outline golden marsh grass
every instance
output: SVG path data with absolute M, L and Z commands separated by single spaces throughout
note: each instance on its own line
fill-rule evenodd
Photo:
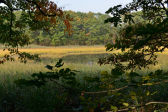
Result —
M 46 47 L 28 48 L 20 48 L 20 51 L 25 52 L 27 52 L 33 54 L 39 54 L 41 58 L 46 58 L 46 62 L 44 64 L 43 61 L 39 63 L 32 62 L 28 62 L 25 64 L 16 61 L 14 62 L 8 62 L 2 65 L 0 65 L 0 75 L 3 74 L 10 74 L 14 75 L 21 74 L 31 74 L 35 72 L 44 71 L 46 71 L 47 70 L 43 67 L 47 64 L 53 63 L 54 64 L 56 62 L 55 59 L 61 58 L 66 56 L 75 55 L 90 55 L 99 54 L 112 53 L 110 52 L 106 52 L 106 50 L 104 46 L 63 46 L 61 47 Z M 80 70 L 87 73 L 92 71 L 93 72 L 91 73 L 96 74 L 98 72 L 96 71 L 106 70 L 110 71 L 111 67 L 110 65 L 106 66 L 99 66 L 96 62 L 91 66 L 86 64 L 78 63 L 67 63 L 67 62 L 65 63 L 66 67 L 69 67 L 73 69 Z M 159 61 L 158 65 L 154 66 L 151 66 L 149 70 L 148 68 L 147 71 L 150 70 L 148 71 L 159 69 L 166 69 L 168 64 L 168 50 L 164 50 L 166 51 L 161 54 L 159 53 L 158 59 Z M 0 55 L 1 57 L 5 55 L 4 54 L 8 53 L 8 51 L 3 51 L 3 49 L 0 49 Z M 54 61 L 52 62 L 48 60 L 53 59 L 54 59 Z M 120 52 L 118 51 L 113 51 L 116 52 Z M 93 73 L 94 72 L 96 72 L 96 73 Z M 143 71 L 145 71 L 144 69 Z
M 21 48 L 20 51 L 23 52 L 27 52 L 33 54 L 38 54 L 42 57 L 59 58 L 64 57 L 62 56 L 72 55 L 87 54 L 100 54 L 107 53 L 104 46 L 68 46 L 64 47 L 54 47 L 38 48 Z M 7 49 L 6 51 L 3 51 L 3 49 L 0 49 L 0 56 L 4 56 L 3 55 L 8 53 Z

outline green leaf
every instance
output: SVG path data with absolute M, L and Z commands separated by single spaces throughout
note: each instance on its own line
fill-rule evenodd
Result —
M 62 67 L 64 64 L 62 59 L 58 59 L 60 60 L 56 63 L 55 67 L 60 68 L 58 67 Z
M 133 91 L 132 90 L 129 94 L 132 96 L 136 96 L 136 93 Z
M 152 83 L 146 83 L 145 85 L 146 85 L 150 86 L 154 84 Z
M 52 68 L 54 67 L 50 65 L 46 65 L 45 67 L 50 70 L 54 69 Z
M 147 90 L 146 95 L 149 96 L 150 94 L 149 90 L 148 92 Z
M 104 75 L 108 75 L 108 72 L 107 71 L 103 71 L 102 70 L 101 75 L 106 76 Z
M 130 105 L 127 103 L 123 103 L 124 106 L 128 107 Z
M 118 108 L 115 106 L 111 106 L 111 110 L 115 112 L 117 112 Z
M 124 73 L 121 69 L 117 68 L 115 68 L 111 70 L 111 74 L 115 76 L 120 76 Z

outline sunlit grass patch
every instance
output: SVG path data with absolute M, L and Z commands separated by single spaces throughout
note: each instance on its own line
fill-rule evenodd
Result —
M 42 57 L 52 57 L 50 58 L 54 57 L 55 59 L 55 57 L 59 58 L 63 56 L 70 55 L 88 54 L 106 53 L 105 48 L 104 46 L 72 46 L 68 47 L 50 47 L 42 48 L 44 47 L 40 48 L 21 48 L 20 51 L 25 52 L 27 52 L 33 54 L 38 54 Z M 6 54 L 7 53 L 9 52 L 6 49 L 4 52 L 2 48 L 0 51 L 0 56 L 2 56 Z

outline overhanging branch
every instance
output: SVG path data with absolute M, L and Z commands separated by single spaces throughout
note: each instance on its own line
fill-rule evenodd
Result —
M 57 16 L 56 12 L 55 14 L 48 14 L 43 11 L 36 1 L 32 0 L 34 1 L 28 0 L 26 0 L 27 2 L 35 4 L 37 8 L 40 12 L 40 13 L 44 15 L 44 16 L 53 17 Z
M 131 86 L 125 86 L 123 87 L 111 90 L 100 91 L 96 92 L 84 92 L 83 90 L 82 94 L 99 94 L 111 92 L 116 92 L 127 88 Z M 166 81 L 156 82 L 151 85 L 148 83 L 142 84 L 142 86 L 147 86 L 158 85 L 162 83 L 168 83 L 168 80 L 164 80 Z
M 119 112 L 127 112 L 131 110 L 134 110 L 136 108 L 142 108 L 149 105 L 154 104 L 161 104 L 168 105 L 168 102 L 160 102 L 152 101 L 154 102 L 149 102 L 143 105 L 139 106 L 131 106 L 133 107 L 122 109 L 116 111 Z M 109 110 L 108 112 L 110 112 Z

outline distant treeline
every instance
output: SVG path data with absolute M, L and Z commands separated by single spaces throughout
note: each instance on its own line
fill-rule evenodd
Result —
M 120 34 L 121 34 L 119 27 L 114 27 L 112 24 L 108 23 L 105 24 L 104 22 L 108 17 L 109 19 L 109 15 L 105 14 L 97 13 L 88 12 L 90 13 L 77 12 L 71 11 L 66 11 L 67 15 L 68 15 L 73 19 L 71 22 L 72 30 L 72 34 L 70 35 L 66 32 L 65 31 L 65 26 L 63 22 L 59 20 L 55 21 L 58 23 L 54 26 L 51 26 L 49 30 L 47 30 L 48 28 L 42 30 L 30 31 L 25 32 L 29 35 L 30 39 L 30 43 L 33 44 L 45 46 L 53 46 L 72 45 L 103 45 L 114 42 L 115 38 L 120 38 Z M 139 23 L 139 22 L 143 22 L 144 20 L 142 16 L 142 12 L 137 12 L 133 14 L 136 17 L 134 22 Z M 15 12 L 16 17 L 19 18 L 21 14 L 18 10 L 17 12 Z
M 30 32 L 31 43 L 34 44 L 49 46 L 71 45 L 95 45 L 106 44 L 110 42 L 112 42 L 113 38 L 111 34 L 112 32 L 111 27 L 112 29 L 111 24 L 104 24 L 104 20 L 109 17 L 108 15 L 97 13 L 91 13 L 93 12 L 86 13 L 78 12 L 69 11 L 65 12 L 68 13 L 73 19 L 72 23 L 71 21 L 72 29 L 72 35 L 68 35 L 64 30 L 65 30 L 65 28 L 64 24 L 58 21 L 58 25 L 53 27 L 54 28 L 48 31 L 37 30 L 39 31 Z

